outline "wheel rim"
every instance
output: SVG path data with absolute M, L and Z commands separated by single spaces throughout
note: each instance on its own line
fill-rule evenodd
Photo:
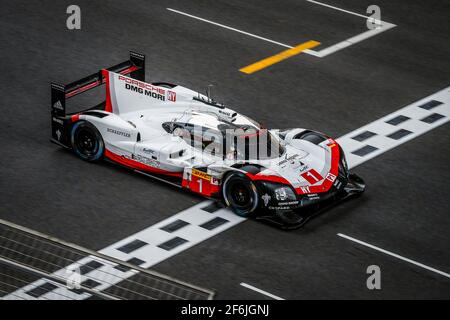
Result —
M 253 193 L 249 186 L 241 181 L 230 181 L 228 188 L 228 195 L 229 201 L 232 206 L 240 210 L 244 210 L 245 211 L 249 209 L 253 206 L 254 199 L 252 198 Z
M 246 188 L 241 184 L 239 184 L 235 183 L 231 188 L 230 192 L 233 200 L 236 204 L 237 206 L 244 207 L 249 204 L 251 203 L 251 199 L 250 194 L 248 189 Z
M 87 130 L 83 128 L 79 130 L 78 130 L 76 134 L 76 146 L 78 151 L 83 155 L 88 156 L 92 156 L 96 154 L 98 150 L 98 143 L 97 139 L 95 135 L 91 130 Z

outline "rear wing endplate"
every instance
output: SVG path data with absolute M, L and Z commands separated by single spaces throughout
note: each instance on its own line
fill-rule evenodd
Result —
M 65 146 L 69 146 L 66 122 L 67 122 L 66 105 L 66 100 L 77 95 L 99 86 L 106 82 L 102 74 L 101 69 L 99 71 L 81 79 L 65 85 L 51 82 L 51 113 L 52 135 L 52 141 L 56 142 Z M 130 51 L 130 59 L 106 69 L 107 70 L 116 73 L 122 74 L 138 80 L 145 82 L 145 55 L 135 52 Z

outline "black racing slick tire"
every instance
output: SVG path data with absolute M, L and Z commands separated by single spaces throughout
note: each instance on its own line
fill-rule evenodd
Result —
M 71 142 L 72 148 L 75 154 L 82 159 L 90 162 L 94 162 L 99 161 L 102 157 L 105 149 L 104 142 L 101 135 L 94 125 L 86 121 L 77 121 L 73 126 L 71 132 Z
M 257 189 L 254 183 L 244 174 L 240 172 L 232 172 L 225 177 L 222 187 L 222 195 L 225 203 L 238 215 L 242 217 L 249 217 L 251 213 L 255 211 L 258 206 L 259 198 Z

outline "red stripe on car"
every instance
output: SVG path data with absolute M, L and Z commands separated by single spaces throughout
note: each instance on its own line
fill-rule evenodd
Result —
M 110 112 L 112 112 L 112 108 L 111 99 L 109 75 L 109 71 L 108 71 L 104 69 L 102 71 L 102 75 L 105 80 L 106 84 L 106 100 L 105 111 Z
M 72 115 L 71 118 L 71 122 L 74 123 L 78 121 L 79 120 L 79 116 L 81 115 L 78 114 L 74 114 L 76 115 Z

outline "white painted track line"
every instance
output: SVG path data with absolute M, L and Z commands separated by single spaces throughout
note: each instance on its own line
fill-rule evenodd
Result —
M 188 249 L 246 220 L 234 214 L 229 209 L 214 207 L 213 201 L 204 201 L 122 240 L 115 243 L 101 250 L 100 253 L 125 261 L 136 257 L 142 261 L 141 267 L 148 268 Z M 450 86 L 438 92 L 411 104 L 337 139 L 346 154 L 349 168 L 353 168 L 365 162 L 445 123 L 450 120 Z M 98 289 L 105 289 L 118 282 L 133 275 L 133 272 L 121 272 L 110 266 L 105 266 L 81 276 L 83 280 L 94 279 L 102 284 Z M 125 252 L 118 250 L 123 246 L 131 243 L 136 240 L 144 242 L 145 245 L 130 252 Z M 40 284 L 39 280 L 11 294 L 5 298 L 13 298 L 16 294 L 27 298 L 26 291 Z M 160 229 L 184 221 L 184 226 L 170 232 Z M 162 249 L 161 245 L 176 238 L 179 242 L 172 248 Z M 74 293 L 63 287 L 58 289 L 58 293 L 73 297 Z M 94 257 L 87 257 L 77 262 L 78 265 L 82 265 Z M 65 268 L 54 273 L 61 277 L 66 276 Z M 86 293 L 78 295 L 76 299 L 84 299 L 90 296 Z M 210 222 L 209 226 L 204 224 Z
M 395 25 L 393 24 L 381 21 L 381 27 L 376 29 L 368 30 L 362 33 L 331 46 L 330 46 L 319 51 L 314 51 L 315 55 L 316 56 L 321 58 L 329 55 L 343 49 L 367 39 L 377 35 L 383 32 L 395 27 Z
M 343 49 L 379 34 L 396 26 L 397 25 L 384 21 L 380 21 L 381 27 L 374 29 L 365 31 L 355 36 L 318 51 L 310 49 L 305 50 L 302 52 L 316 57 L 322 58 Z M 165 8 L 168 10 L 175 13 L 220 27 L 271 43 L 288 48 L 293 48 L 293 46 L 289 45 L 263 37 L 219 23 L 209 20 L 171 8 Z M 366 19 L 370 17 L 367 16 L 339 8 L 315 1 L 307 0 L 309 2 L 332 8 L 343 12 L 362 17 Z
M 334 6 L 324 3 L 313 0 L 305 0 L 308 2 L 316 4 L 327 7 L 333 9 L 350 14 L 361 17 L 365 19 L 369 19 L 371 17 L 361 14 L 357 13 L 347 10 L 339 8 L 335 6 Z
M 248 284 L 242 282 L 242 283 L 239 284 L 244 287 L 262 294 L 271 298 L 275 300 L 286 300 L 278 296 L 272 294 L 268 292 L 255 287 Z
M 311 52 L 305 52 L 316 56 L 321 58 L 329 55 L 343 49 L 367 39 L 379 34 L 390 29 L 395 27 L 396 25 L 391 23 L 380 20 L 380 28 L 368 30 L 353 37 L 347 39 L 336 44 L 326 48 L 319 51 L 310 50 Z M 335 6 L 312 0 L 305 0 L 311 3 L 316 4 L 356 16 L 361 17 L 365 19 L 369 19 L 371 17 L 361 14 L 357 13 L 347 10 L 339 8 Z
M 177 10 L 171 8 L 167 8 L 167 10 L 192 18 L 214 25 L 230 30 L 249 36 L 255 38 L 275 44 L 288 48 L 293 48 L 293 46 L 292 46 L 263 37 L 247 32 L 228 26 L 218 23 L 196 16 Z
M 419 267 L 433 272 L 445 277 L 450 278 L 450 274 L 439 270 L 428 266 L 424 264 L 420 263 L 416 261 L 402 256 L 381 248 L 370 244 L 368 243 L 354 238 L 341 233 L 337 233 L 338 236 L 354 242 L 367 247 L 383 253 L 390 256 L 394 257 Z

